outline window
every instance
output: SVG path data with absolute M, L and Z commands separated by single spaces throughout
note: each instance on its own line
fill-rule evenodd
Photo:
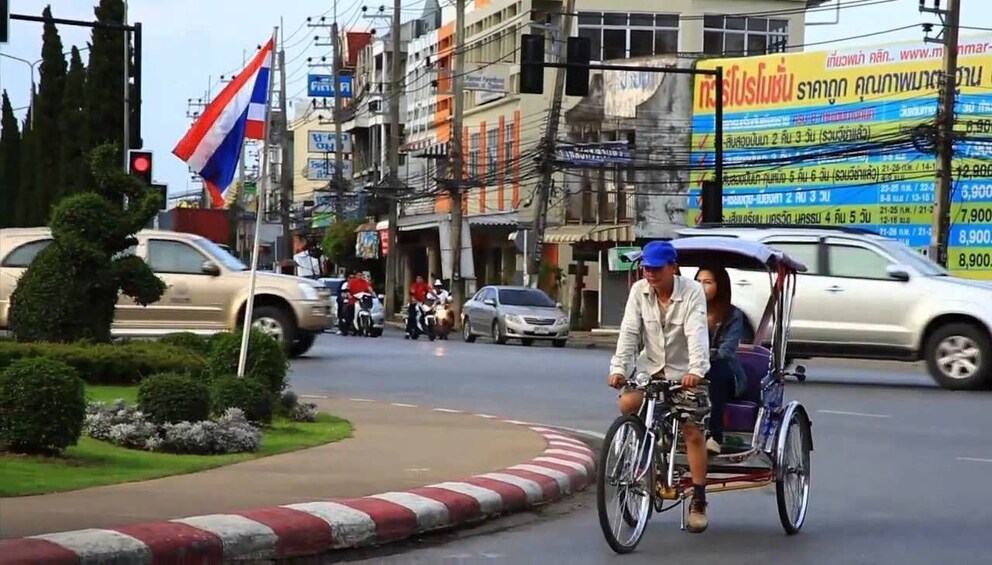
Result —
M 861 247 L 840 245 L 829 245 L 828 251 L 830 274 L 836 277 L 870 279 L 891 280 L 886 271 L 890 261 L 881 255 L 869 249 Z
M 148 246 L 148 263 L 152 270 L 157 273 L 192 274 L 202 274 L 202 265 L 208 259 L 204 255 L 186 243 L 162 240 L 150 240 Z
M 511 120 L 505 123 L 504 136 L 504 156 L 502 177 L 506 179 L 510 179 L 513 177 L 514 163 L 513 144 L 514 140 L 514 124 Z
M 483 172 L 480 166 L 480 153 L 481 149 L 480 140 L 480 134 L 474 133 L 469 136 L 469 152 L 468 175 L 472 177 L 480 178 Z
M 712 55 L 751 56 L 777 52 L 784 52 L 788 42 L 788 20 L 738 16 L 711 16 L 704 16 L 704 53 Z
M 819 244 L 815 242 L 788 242 L 766 241 L 765 244 L 774 249 L 782 252 L 806 266 L 808 270 L 803 274 L 814 275 L 822 274 L 819 271 L 819 262 L 818 258 L 819 248 Z
M 553 308 L 557 304 L 549 298 L 543 291 L 530 289 L 502 289 L 499 293 L 499 300 L 500 304 L 510 306 L 519 306 L 542 307 Z
M 598 61 L 676 53 L 678 49 L 679 16 L 667 14 L 608 12 L 580 12 L 578 16 L 578 37 L 589 38 L 591 45 L 592 60 Z
M 27 268 L 33 261 L 39 252 L 52 243 L 52 239 L 38 240 L 24 244 L 16 248 L 5 257 L 1 266 L 15 268 Z
M 499 132 L 497 128 L 492 128 L 487 131 L 486 154 L 487 177 L 486 182 L 494 185 L 499 180 L 498 169 L 498 154 Z

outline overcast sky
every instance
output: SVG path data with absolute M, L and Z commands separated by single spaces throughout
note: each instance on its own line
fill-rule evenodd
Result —
M 189 127 L 188 99 L 203 97 L 208 90 L 215 96 L 222 86 L 219 77 L 240 70 L 243 58 L 269 37 L 282 17 L 287 32 L 286 53 L 290 99 L 305 95 L 306 58 L 329 55 L 329 48 L 314 46 L 313 35 L 322 35 L 326 44 L 327 30 L 301 27 L 308 16 L 332 18 L 334 4 L 327 0 L 254 0 L 129 0 L 129 22 L 142 21 L 144 32 L 144 60 L 143 135 L 146 147 L 156 152 L 155 181 L 168 183 L 171 194 L 183 194 L 191 188 L 186 166 L 170 152 Z M 919 27 L 865 38 L 846 39 L 934 20 L 932 16 L 918 13 L 919 0 L 855 0 L 855 4 L 868 2 L 874 4 L 840 10 L 838 24 L 808 26 L 806 40 L 809 50 L 824 50 L 842 46 L 863 45 L 923 38 Z M 21 117 L 28 103 L 31 76 L 27 64 L 0 56 L 0 88 L 6 89 Z M 46 4 L 51 4 L 54 17 L 92 20 L 94 0 L 12 0 L 12 13 L 40 14 Z M 34 62 L 40 58 L 41 24 L 11 21 L 11 42 L 0 46 L 0 53 Z M 376 25 L 382 32 L 389 21 L 361 17 L 362 5 L 375 13 L 384 1 L 344 0 L 338 3 L 338 17 L 343 29 L 367 29 Z M 962 0 L 964 25 L 992 27 L 992 0 Z M 73 45 L 84 47 L 89 38 L 89 29 L 59 26 L 66 51 Z M 404 21 L 420 14 L 424 0 L 404 4 Z M 810 22 L 834 21 L 834 11 L 810 14 Z M 963 30 L 961 34 L 975 34 L 979 31 Z

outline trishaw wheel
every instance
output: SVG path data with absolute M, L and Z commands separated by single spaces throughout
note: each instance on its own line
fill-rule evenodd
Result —
M 785 434 L 781 443 L 780 457 L 776 464 L 781 468 L 776 481 L 776 494 L 778 510 L 781 523 L 787 534 L 792 535 L 797 534 L 801 529 L 805 520 L 809 500 L 811 427 L 805 413 L 800 410 L 793 410 L 788 422 L 783 422 L 780 433 Z
M 606 435 L 597 471 L 597 506 L 600 524 L 605 538 L 613 551 L 623 554 L 633 552 L 642 538 L 653 509 L 655 469 L 654 459 L 645 462 L 645 427 L 637 417 L 630 415 L 616 418 Z M 644 465 L 650 466 L 643 474 Z M 642 473 L 643 478 L 637 479 Z

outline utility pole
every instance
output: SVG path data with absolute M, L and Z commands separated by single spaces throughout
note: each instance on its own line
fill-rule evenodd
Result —
M 187 118 L 194 122 L 199 118 L 205 108 L 209 104 L 205 100 L 210 100 L 210 93 L 208 88 L 203 98 L 189 98 L 188 101 L 186 114 Z M 209 207 L 210 198 L 207 193 L 206 184 L 202 183 L 202 179 L 190 168 L 191 177 L 196 183 L 201 185 L 199 200 L 200 208 L 205 208 Z M 208 81 L 212 80 L 211 76 Z
M 385 315 L 390 316 L 396 313 L 396 289 L 399 276 L 398 251 L 396 244 L 398 229 L 398 197 L 400 190 L 399 167 L 401 85 L 402 81 L 401 48 L 401 0 L 394 0 L 391 28 L 391 44 L 392 60 L 390 66 L 389 142 L 388 152 L 389 182 L 390 193 L 388 199 L 388 238 L 389 252 L 386 257 L 385 290 Z
M 463 88 L 465 37 L 465 0 L 454 0 L 456 9 L 454 66 L 451 85 L 454 102 L 452 126 L 452 184 L 450 190 L 451 245 L 452 259 L 451 290 L 455 324 L 460 324 L 461 305 L 464 301 L 464 283 L 461 274 L 463 215 L 461 189 L 464 178 L 464 159 L 463 146 L 464 95 Z
M 565 85 L 566 69 L 558 67 L 555 70 L 555 78 L 547 128 L 542 142 L 541 169 L 541 177 L 536 191 L 537 207 L 533 224 L 534 234 L 529 252 L 529 260 L 525 270 L 528 285 L 535 288 L 538 286 L 543 247 L 544 235 L 546 229 L 551 187 L 553 182 L 555 147 L 562 108 Z M 561 64 L 565 63 L 565 50 L 562 46 L 571 33 L 571 26 L 576 0 L 567 0 L 564 12 L 561 16 L 562 24 L 559 29 L 550 30 L 553 43 L 552 53 L 557 53 L 557 63 Z
M 957 80 L 957 53 L 960 15 L 960 0 L 948 0 L 946 9 L 939 9 L 939 1 L 935 2 L 935 8 L 925 8 L 925 0 L 920 0 L 920 12 L 927 12 L 937 14 L 944 26 L 942 31 L 937 38 L 925 38 L 926 43 L 939 43 L 943 45 L 943 73 L 936 126 L 936 163 L 935 194 L 931 240 L 928 254 L 931 259 L 946 267 L 948 262 L 947 254 L 953 169 L 954 123 Z
M 280 143 L 282 162 L 280 173 L 280 217 L 283 236 L 283 250 L 286 258 L 292 258 L 294 254 L 294 245 L 290 223 L 290 207 L 293 191 L 293 166 L 291 159 L 290 135 L 288 125 L 286 75 L 284 46 L 285 42 L 285 33 L 280 34 L 281 44 L 278 54 L 278 62 L 280 77 L 279 102 L 280 117 L 279 126 L 281 133 Z
M 335 220 L 339 222 L 344 220 L 344 204 L 345 188 L 342 176 L 343 159 L 341 111 L 340 82 L 341 47 L 339 30 L 335 12 L 335 19 L 332 25 L 333 43 L 332 79 L 334 91 L 334 102 L 333 117 L 335 128 L 335 161 L 334 182 L 336 191 L 335 208 Z

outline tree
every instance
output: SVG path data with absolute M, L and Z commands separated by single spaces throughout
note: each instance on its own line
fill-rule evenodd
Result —
M 123 79 L 125 60 L 123 51 L 125 34 L 118 30 L 94 28 L 92 32 L 85 84 L 85 116 L 86 120 L 84 149 L 90 149 L 103 144 L 114 144 L 118 152 L 117 161 L 123 167 L 124 108 Z M 101 0 L 94 12 L 97 20 L 102 23 L 123 24 L 125 8 L 123 0 Z
M 36 192 L 37 180 L 34 170 L 28 164 L 33 163 L 36 155 L 36 138 L 35 131 L 31 126 L 33 119 L 33 112 L 29 109 L 26 115 L 22 129 L 20 159 L 21 167 L 19 196 L 16 202 L 14 224 L 19 227 L 30 227 L 43 225 L 47 216 L 47 210 L 43 209 L 38 205 Z M 32 91 L 32 98 L 37 99 Z
M 34 174 L 37 182 L 36 195 L 32 200 L 43 213 L 41 220 L 46 219 L 48 212 L 59 194 L 60 144 L 62 136 L 59 123 L 64 96 L 67 68 L 62 40 L 56 26 L 52 20 L 51 7 L 47 6 L 43 12 L 42 61 L 39 68 L 39 82 L 37 97 L 34 108 L 35 159 L 24 163 Z
M 357 237 L 354 230 L 362 223 L 353 219 L 332 223 L 327 229 L 322 244 L 323 253 L 334 265 L 351 268 L 356 264 L 355 246 Z
M 74 46 L 71 52 L 69 70 L 66 79 L 60 119 L 61 143 L 60 147 L 59 196 L 80 191 L 89 184 L 87 164 L 85 158 L 82 135 L 85 122 L 84 104 L 85 94 L 85 78 L 86 70 L 81 59 L 79 50 Z
M 128 250 L 138 244 L 135 235 L 158 213 L 162 198 L 157 192 L 124 171 L 117 159 L 121 149 L 108 145 L 93 149 L 91 156 L 91 168 L 96 189 L 67 196 L 54 207 L 50 225 L 54 241 L 40 253 L 21 277 L 11 297 L 10 328 L 16 339 L 23 341 L 70 342 L 87 339 L 99 342 L 110 342 L 112 324 L 120 292 L 142 306 L 160 300 L 165 288 L 163 281 L 156 276 L 142 259 Z M 126 211 L 121 203 L 126 196 L 129 202 Z
M 21 132 L 6 91 L 4 89 L 0 103 L 0 228 L 13 226 L 15 218 L 15 206 L 20 197 Z

